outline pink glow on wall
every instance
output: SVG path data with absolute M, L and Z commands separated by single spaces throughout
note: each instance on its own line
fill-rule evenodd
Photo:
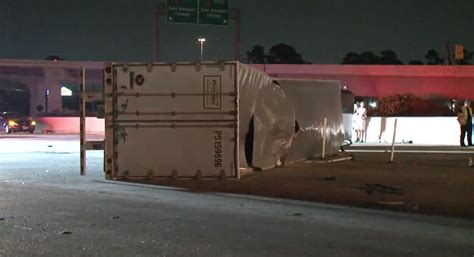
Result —
M 38 123 L 42 125 L 42 132 L 60 133 L 73 134 L 79 133 L 79 117 L 43 117 L 37 119 Z M 100 134 L 100 135 L 104 134 L 105 128 L 105 124 L 104 119 L 101 119 L 93 117 L 86 117 L 86 133 L 91 134 Z
M 395 94 L 410 93 L 419 96 L 443 96 L 448 98 L 465 99 L 474 99 L 474 66 L 430 66 L 426 65 L 422 66 L 396 65 L 284 65 L 269 64 L 265 65 L 254 65 L 254 67 L 276 77 L 307 79 L 314 79 L 337 80 L 341 82 L 341 85 L 346 85 L 355 95 L 364 96 L 381 97 Z

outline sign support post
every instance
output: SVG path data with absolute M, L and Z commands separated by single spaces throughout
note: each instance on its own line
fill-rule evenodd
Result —
M 80 75 L 81 79 L 80 88 L 80 175 L 85 177 L 86 173 L 86 133 L 85 129 L 86 115 L 86 104 L 85 95 L 86 87 L 85 82 L 86 84 L 85 75 L 86 77 L 85 71 L 85 70 L 84 66 L 81 70 Z

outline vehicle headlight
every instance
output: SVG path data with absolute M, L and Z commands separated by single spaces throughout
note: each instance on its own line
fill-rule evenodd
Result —
M 35 126 L 36 125 L 36 121 L 31 121 L 31 125 Z
M 17 126 L 18 125 L 15 121 L 11 120 L 8 122 L 9 127 L 10 126 Z

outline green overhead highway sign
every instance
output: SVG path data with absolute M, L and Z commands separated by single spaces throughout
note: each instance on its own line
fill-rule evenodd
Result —
M 198 0 L 167 0 L 167 21 L 175 23 L 189 23 L 196 24 L 198 21 L 198 17 L 197 13 L 198 9 Z
M 167 0 L 167 21 L 174 23 L 181 23 L 217 25 L 228 25 L 229 21 L 229 0 Z
M 229 19 L 229 0 L 200 0 L 199 5 L 199 24 L 220 25 L 228 25 Z

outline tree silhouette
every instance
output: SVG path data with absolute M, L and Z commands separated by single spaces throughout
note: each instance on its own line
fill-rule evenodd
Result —
M 254 45 L 252 49 L 246 52 L 247 56 L 247 62 L 250 63 L 258 64 L 262 64 L 266 63 L 266 59 L 264 47 L 260 45 Z
M 394 50 L 387 49 L 380 52 L 380 56 L 370 51 L 366 51 L 360 54 L 354 52 L 350 52 L 346 54 L 342 61 L 342 64 L 363 64 L 368 65 L 377 64 L 400 65 L 404 63 L 400 60 L 399 60 L 397 55 Z
M 409 63 L 409 65 L 423 65 L 423 62 L 418 60 L 411 60 Z
M 50 55 L 46 57 L 45 60 L 58 61 L 65 60 L 60 57 L 56 55 Z
M 370 51 L 366 51 L 361 54 L 360 57 L 361 64 L 378 64 L 379 62 L 378 57 L 377 55 Z
M 269 54 L 267 58 L 268 63 L 281 64 L 302 64 L 306 63 L 302 58 L 300 54 L 296 52 L 296 49 L 292 46 L 282 43 L 279 44 L 274 46 L 270 49 Z
M 378 59 L 379 64 L 398 65 L 400 65 L 404 63 L 400 60 L 399 60 L 397 55 L 394 50 L 387 49 L 380 52 L 380 54 L 379 61 Z
M 346 55 L 343 59 L 342 64 L 360 64 L 360 55 L 358 53 L 352 52 L 350 52 L 346 54 Z
M 425 56 L 425 58 L 427 62 L 428 65 L 439 65 L 444 63 L 444 59 L 439 57 L 439 56 L 438 52 L 433 49 L 430 49 Z
M 262 64 L 268 63 L 273 64 L 306 64 L 309 62 L 304 61 L 301 55 L 296 50 L 293 46 L 287 44 L 281 43 L 274 46 L 269 50 L 269 54 L 267 56 L 265 53 L 264 47 L 260 45 L 254 45 L 251 50 L 246 51 L 247 59 L 247 63 Z

